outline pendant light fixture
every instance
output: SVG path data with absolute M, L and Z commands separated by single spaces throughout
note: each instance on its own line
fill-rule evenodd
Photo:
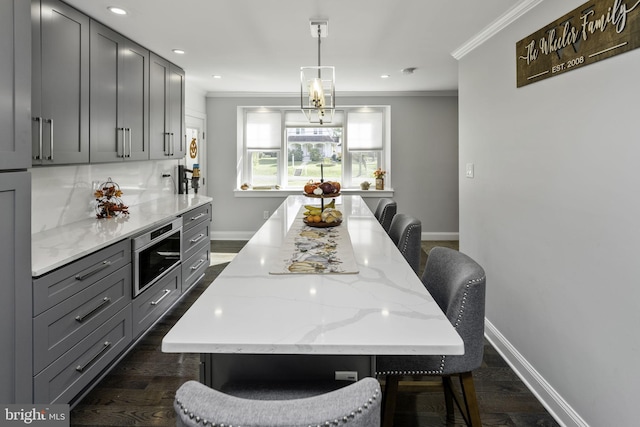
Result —
M 300 80 L 301 78 L 301 108 L 310 123 L 318 123 L 321 125 L 325 123 L 331 123 L 335 110 L 335 66 L 321 66 L 321 39 L 328 36 L 328 20 L 310 20 L 311 37 L 317 37 L 318 41 L 318 66 L 311 66 L 301 67 Z

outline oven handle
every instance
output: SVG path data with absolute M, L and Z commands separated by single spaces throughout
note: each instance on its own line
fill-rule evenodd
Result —
M 153 301 L 149 304 L 153 306 L 154 306 L 159 304 L 163 299 L 171 293 L 171 291 L 170 289 L 166 289 L 165 288 L 164 293 L 157 301 Z

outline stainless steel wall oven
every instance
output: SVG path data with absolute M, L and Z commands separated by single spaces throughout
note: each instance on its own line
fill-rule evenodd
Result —
M 181 263 L 182 218 L 177 218 L 132 239 L 133 261 L 133 294 L 134 298 L 152 285 Z

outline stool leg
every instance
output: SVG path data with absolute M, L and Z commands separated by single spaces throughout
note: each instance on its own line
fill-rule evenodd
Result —
M 383 394 L 382 427 L 393 427 L 393 422 L 395 410 L 399 379 L 399 376 L 386 376 L 385 381 L 385 386 Z
M 468 416 L 469 425 L 472 427 L 481 427 L 480 413 L 473 379 L 472 372 L 466 372 L 461 374 L 460 375 L 460 381 L 463 395 Z
M 451 377 L 449 376 L 443 376 L 442 379 L 444 391 L 445 402 L 447 418 L 447 421 L 453 421 L 455 417 L 454 416 L 454 401 L 453 394 L 454 392 Z

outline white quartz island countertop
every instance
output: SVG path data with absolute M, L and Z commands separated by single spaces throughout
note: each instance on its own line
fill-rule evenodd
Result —
M 360 196 L 342 196 L 337 199 L 338 208 L 344 213 L 344 221 L 340 226 L 348 229 L 358 270 L 358 274 L 269 274 L 273 264 L 280 261 L 281 246 L 294 221 L 302 221 L 299 215 L 301 205 L 320 203 L 302 196 L 289 196 L 216 279 L 195 302 L 163 339 L 162 350 L 168 352 L 271 354 L 377 355 L 384 354 L 464 354 L 464 345 L 460 337 Z
M 194 194 L 176 194 L 129 207 L 129 215 L 105 219 L 92 218 L 32 234 L 32 276 L 37 277 L 119 241 L 132 236 L 172 218 L 212 201 L 210 197 Z

